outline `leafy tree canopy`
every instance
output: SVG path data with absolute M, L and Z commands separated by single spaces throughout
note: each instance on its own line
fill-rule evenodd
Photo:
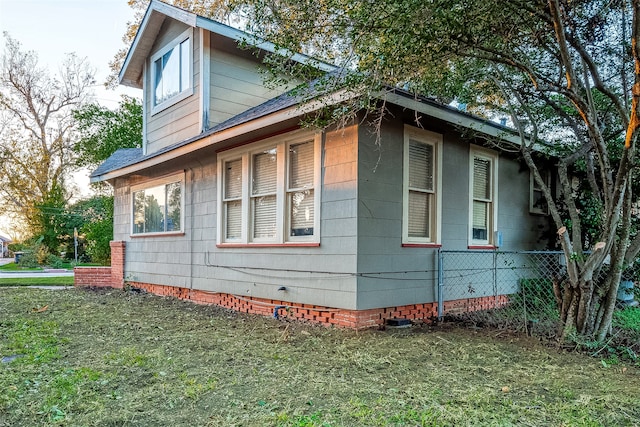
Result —
M 33 232 L 41 225 L 37 207 L 55 199 L 67 200 L 71 197 L 70 174 L 74 169 L 76 156 L 72 146 L 76 130 L 72 110 L 83 106 L 92 95 L 91 88 L 94 82 L 93 71 L 86 61 L 72 54 L 66 57 L 57 76 L 53 76 L 39 66 L 36 53 L 23 51 L 19 42 L 4 33 L 6 42 L 0 65 L 0 199 L 3 205 L 4 213 L 25 224 Z
M 74 145 L 74 151 L 78 153 L 77 164 L 82 167 L 95 167 L 108 158 L 112 153 L 121 148 L 132 148 L 141 147 L 142 141 L 142 108 L 141 101 L 135 98 L 123 96 L 116 111 L 96 104 L 89 104 L 75 111 L 74 116 L 78 126 L 79 138 Z
M 505 115 L 521 137 L 519 151 L 545 195 L 558 233 L 558 240 L 568 259 L 567 278 L 558 286 L 561 314 L 559 337 L 564 338 L 575 332 L 603 339 L 609 331 L 621 271 L 634 261 L 640 249 L 640 234 L 635 233 L 632 205 L 637 203 L 633 190 L 636 143 L 640 118 L 637 107 L 640 99 L 640 1 L 562 0 L 393 0 L 378 2 L 366 0 L 249 0 L 236 2 L 234 12 L 242 14 L 247 23 L 247 29 L 291 51 L 301 51 L 332 60 L 344 68 L 335 84 L 362 95 L 358 103 L 351 106 L 351 113 L 365 106 L 384 109 L 384 104 L 360 101 L 364 99 L 384 99 L 386 91 L 399 87 L 448 102 L 454 100 L 467 104 L 473 113 L 490 118 Z M 561 196 L 557 199 L 541 177 L 537 160 L 542 150 L 555 157 Z M 581 186 L 588 203 L 577 199 L 575 176 L 584 176 Z M 279 74 L 290 71 L 286 61 L 279 61 Z M 611 265 L 604 264 L 610 254 Z

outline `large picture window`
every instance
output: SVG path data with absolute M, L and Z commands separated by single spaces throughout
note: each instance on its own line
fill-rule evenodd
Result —
M 132 192 L 132 204 L 133 208 L 132 217 L 132 235 L 159 233 L 182 232 L 182 222 L 183 200 L 182 192 L 183 180 L 179 177 L 174 177 L 160 182 L 155 182 L 148 186 L 143 187 L 137 186 Z
M 496 210 L 497 205 L 495 199 L 496 192 L 497 158 L 494 153 L 488 151 L 476 149 L 472 149 L 470 157 L 471 161 L 470 172 L 470 245 L 493 245 L 493 234 L 495 230 Z
M 319 184 L 319 151 L 320 147 L 319 136 L 307 133 L 289 138 L 274 138 L 248 148 L 235 149 L 219 155 L 219 195 L 221 216 L 219 222 L 218 244 L 274 244 L 319 242 L 319 220 L 316 214 L 319 201 L 316 189 Z
M 403 206 L 403 244 L 437 244 L 439 240 L 440 194 L 440 174 L 442 135 L 407 126 L 405 130 L 404 145 L 404 174 L 403 185 L 404 189 Z
M 151 63 L 152 72 L 153 100 L 153 104 L 152 113 L 156 113 L 186 97 L 193 93 L 192 84 L 192 30 L 187 30 L 161 50 L 152 56 Z

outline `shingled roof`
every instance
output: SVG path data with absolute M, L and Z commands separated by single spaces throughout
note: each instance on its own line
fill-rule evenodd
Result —
M 273 98 L 259 105 L 230 118 L 223 122 L 194 137 L 168 146 L 155 152 L 144 155 L 141 148 L 137 148 L 119 149 L 94 171 L 90 176 L 92 179 L 116 170 L 139 163 L 189 144 L 194 141 L 199 140 L 208 136 L 222 131 L 254 120 L 299 104 L 304 97 L 308 97 L 313 95 L 308 91 L 313 91 L 314 85 L 308 85 L 309 89 L 301 92 L 298 88 Z
M 141 163 L 221 132 L 279 112 L 293 107 L 300 106 L 304 103 L 331 94 L 333 85 L 327 83 L 332 77 L 339 76 L 338 72 L 334 72 L 271 99 L 257 106 L 251 108 L 219 124 L 196 136 L 168 146 L 155 152 L 144 155 L 141 148 L 118 150 L 93 172 L 90 176 L 92 182 L 101 181 L 101 176 L 126 167 Z M 479 132 L 519 144 L 519 140 L 512 129 L 494 122 L 481 118 L 426 97 L 419 96 L 398 88 L 387 88 L 387 92 L 383 94 L 387 101 L 405 108 L 411 108 L 434 117 L 456 125 L 474 129 Z M 299 116 L 304 115 L 305 111 L 301 109 L 292 114 Z

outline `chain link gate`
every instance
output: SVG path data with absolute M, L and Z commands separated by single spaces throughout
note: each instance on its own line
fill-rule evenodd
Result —
M 559 318 L 558 309 L 553 288 L 554 281 L 562 280 L 566 275 L 566 265 L 563 252 L 540 251 L 506 252 L 498 251 L 439 251 L 438 274 L 438 316 L 468 321 L 481 325 L 509 328 L 539 335 L 552 335 Z

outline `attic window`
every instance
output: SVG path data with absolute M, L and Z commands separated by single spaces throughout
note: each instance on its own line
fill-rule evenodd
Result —
M 192 62 L 192 30 L 189 29 L 173 40 L 162 49 L 152 56 L 151 62 L 152 66 L 153 104 L 152 114 L 154 114 L 172 105 L 185 98 L 193 93 Z

